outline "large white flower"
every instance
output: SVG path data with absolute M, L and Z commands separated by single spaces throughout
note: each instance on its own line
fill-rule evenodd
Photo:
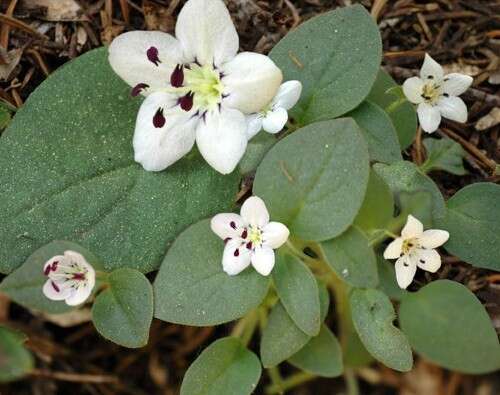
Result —
M 54 256 L 44 264 L 44 275 L 48 277 L 43 287 L 43 292 L 47 298 L 57 301 L 64 300 L 68 305 L 73 306 L 83 303 L 90 295 L 95 285 L 95 272 L 93 268 L 85 259 L 81 254 L 73 251 L 65 251 L 63 255 Z
M 424 231 L 422 223 L 417 219 L 409 214 L 406 224 L 401 232 L 401 236 L 392 241 L 387 247 L 384 252 L 384 258 L 389 259 L 397 259 L 395 266 L 397 282 L 401 289 L 406 289 L 411 283 L 415 275 L 417 267 L 432 273 L 436 272 L 441 266 L 441 259 L 439 253 L 434 249 L 446 243 L 450 234 L 446 231 L 433 229 Z
M 115 72 L 131 86 L 133 95 L 142 94 L 146 96 L 138 114 L 134 138 L 135 159 L 147 170 L 158 171 L 165 169 L 190 151 L 195 141 L 202 155 L 211 166 L 223 174 L 232 172 L 245 152 L 247 143 L 245 115 L 258 111 L 273 99 L 282 80 L 282 73 L 269 57 L 251 52 L 237 53 L 239 46 L 238 36 L 227 9 L 221 0 L 189 0 L 180 12 L 175 30 L 176 38 L 164 32 L 135 31 L 122 34 L 113 41 L 109 49 L 109 61 Z
M 426 53 L 424 62 L 420 71 L 420 77 L 412 77 L 406 80 L 403 85 L 403 91 L 408 100 L 413 103 L 418 105 L 417 112 L 420 124 L 423 130 L 429 133 L 434 132 L 439 126 L 442 117 L 455 121 L 463 123 L 467 121 L 467 108 L 464 102 L 458 96 L 466 91 L 472 83 L 473 79 L 472 77 L 458 73 L 452 73 L 445 75 L 441 66 Z
M 292 80 L 284 83 L 280 86 L 276 95 L 266 107 L 258 112 L 247 116 L 248 126 L 247 134 L 249 140 L 253 137 L 262 129 L 269 133 L 274 134 L 280 132 L 283 128 L 288 120 L 288 111 L 296 104 L 300 97 L 302 89 L 302 84 L 296 80 Z
M 211 219 L 211 229 L 226 243 L 222 260 L 223 270 L 230 275 L 237 275 L 251 264 L 261 275 L 268 276 L 273 269 L 275 262 L 274 250 L 283 245 L 288 239 L 289 231 L 286 226 L 278 222 L 270 222 L 269 214 L 264 202 L 259 197 L 253 196 L 245 201 L 241 208 L 240 215 L 232 213 L 219 214 Z

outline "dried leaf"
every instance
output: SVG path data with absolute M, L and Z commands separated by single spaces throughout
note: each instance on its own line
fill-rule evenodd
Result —
M 489 113 L 478 120 L 475 126 L 476 130 L 482 131 L 488 129 L 497 125 L 500 123 L 500 108 L 498 107 L 494 107 Z
M 23 54 L 23 49 L 20 48 L 11 50 L 12 51 L 6 51 L 4 48 L 0 47 L 0 81 L 4 80 L 8 80 L 12 72 L 18 64 L 21 58 L 22 52 Z
M 20 6 L 28 10 L 36 10 L 41 8 L 47 11 L 40 18 L 50 21 L 72 21 L 81 20 L 82 9 L 78 3 L 74 0 L 23 0 Z

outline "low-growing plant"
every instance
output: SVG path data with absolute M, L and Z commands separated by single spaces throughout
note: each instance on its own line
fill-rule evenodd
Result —
M 130 32 L 117 37 L 109 47 L 90 51 L 48 77 L 17 113 L 0 140 L 0 272 L 7 274 L 0 287 L 13 301 L 34 310 L 60 315 L 86 302 L 92 305 L 92 320 L 100 335 L 124 347 L 143 347 L 147 342 L 152 317 L 166 322 L 197 326 L 222 325 L 236 320 L 229 335 L 208 346 L 187 370 L 180 394 L 252 394 L 265 367 L 270 377 L 269 393 L 280 393 L 315 377 L 345 376 L 352 383 L 353 369 L 377 360 L 396 371 L 410 371 L 414 352 L 443 367 L 471 374 L 491 372 L 500 367 L 500 348 L 497 336 L 483 305 L 464 285 L 435 276 L 428 285 L 408 288 L 420 270 L 439 274 L 442 248 L 475 267 L 500 271 L 500 236 L 499 185 L 478 182 L 461 189 L 447 201 L 427 173 L 437 169 L 464 175 L 462 148 L 451 140 L 426 138 L 427 160 L 420 166 L 403 159 L 401 152 L 411 144 L 417 130 L 417 115 L 424 132 L 434 132 L 443 117 L 464 123 L 468 110 L 458 96 L 470 86 L 472 78 L 458 74 L 444 75 L 441 67 L 427 54 L 419 77 L 409 78 L 401 89 L 381 67 L 382 49 L 378 27 L 361 5 L 340 8 L 308 20 L 284 37 L 267 56 L 238 51 L 238 35 L 221 0 L 188 0 L 177 19 L 176 38 L 162 32 Z M 31 366 L 31 358 L 9 332 L 0 345 L 12 355 L 12 378 Z M 254 182 L 249 198 L 244 198 L 239 215 L 235 197 L 243 177 Z M 299 371 L 283 378 L 278 368 L 286 362 Z M 144 274 L 158 270 L 152 285 Z

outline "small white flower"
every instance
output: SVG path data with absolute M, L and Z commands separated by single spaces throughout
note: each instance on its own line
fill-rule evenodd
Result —
M 199 151 L 210 165 L 219 172 L 225 174 L 232 172 L 245 152 L 247 144 L 245 115 L 258 111 L 271 101 L 275 95 L 282 80 L 282 73 L 272 60 L 265 55 L 249 52 L 237 53 L 239 46 L 238 36 L 226 6 L 221 0 L 188 0 L 180 12 L 175 30 L 176 38 L 164 32 L 135 31 L 122 34 L 113 41 L 109 49 L 109 61 L 114 71 L 131 86 L 133 95 L 142 94 L 146 96 L 138 114 L 133 142 L 135 158 L 147 171 L 160 171 L 171 165 L 190 151 L 196 141 Z
M 262 110 L 257 113 L 253 114 L 247 116 L 248 127 L 247 134 L 249 140 L 253 137 L 262 129 L 269 133 L 274 134 L 280 132 L 283 128 L 288 120 L 288 111 L 296 104 L 300 97 L 302 89 L 302 84 L 296 80 L 292 80 L 284 83 L 280 86 L 276 95 L 268 105 Z
M 75 306 L 84 302 L 90 295 L 95 285 L 95 272 L 93 268 L 85 259 L 81 254 L 73 251 L 65 251 L 63 255 L 54 256 L 44 264 L 44 275 L 49 277 L 43 287 L 43 292 L 47 298 L 57 301 L 64 300 L 69 306 Z
M 397 282 L 401 289 L 406 289 L 411 283 L 415 275 L 417 267 L 432 273 L 436 272 L 441 266 L 441 259 L 439 253 L 434 249 L 446 243 L 450 234 L 446 231 L 433 229 L 424 231 L 422 223 L 417 219 L 409 214 L 406 224 L 401 232 L 401 236 L 392 241 L 387 247 L 384 252 L 384 259 L 397 259 L 395 266 Z
M 237 275 L 251 264 L 263 276 L 269 275 L 275 264 L 274 250 L 283 245 L 288 239 L 289 231 L 286 226 L 278 222 L 270 222 L 269 214 L 263 200 L 256 196 L 252 196 L 245 201 L 241 208 L 240 215 L 232 213 L 225 213 L 214 216 L 211 221 L 211 229 L 226 243 L 222 260 L 223 270 L 230 275 Z
M 445 75 L 441 66 L 426 53 L 424 62 L 420 71 L 420 77 L 412 77 L 406 80 L 403 85 L 403 91 L 408 100 L 413 103 L 418 105 L 417 112 L 420 124 L 424 131 L 430 133 L 434 132 L 439 126 L 442 117 L 455 121 L 463 123 L 467 121 L 467 108 L 464 102 L 458 96 L 465 92 L 473 82 L 473 78 L 469 76 L 458 73 L 452 73 Z

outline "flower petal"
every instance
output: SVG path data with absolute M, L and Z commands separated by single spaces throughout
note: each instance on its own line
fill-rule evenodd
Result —
M 48 279 L 45 283 L 42 289 L 43 293 L 48 299 L 56 301 L 60 301 L 66 299 L 70 294 L 70 288 L 64 287 L 61 283 L 57 283 L 50 279 Z
M 181 158 L 191 150 L 195 140 L 195 130 L 196 120 L 190 118 L 189 114 L 180 111 L 170 112 L 167 110 L 162 110 L 163 123 L 159 126 L 155 121 L 155 117 L 159 114 L 160 109 L 167 108 L 172 106 L 172 102 L 176 100 L 173 96 L 163 92 L 157 92 L 148 96 L 142 104 L 138 113 L 133 141 L 134 153 L 134 159 L 143 166 L 145 170 L 152 171 L 160 171 L 166 168 Z
M 272 102 L 275 108 L 283 108 L 287 110 L 291 109 L 297 102 L 299 100 L 302 90 L 302 85 L 300 81 L 294 80 L 283 82 L 280 86 L 277 93 Z
M 429 80 L 433 80 L 437 83 L 440 83 L 443 79 L 443 75 L 444 75 L 442 67 L 428 54 L 426 53 L 425 57 L 424 62 L 420 71 L 420 75 L 421 79 L 425 81 Z
M 85 302 L 89 297 L 91 293 L 92 289 L 92 287 L 88 286 L 81 286 L 75 290 L 66 298 L 65 302 L 70 306 L 76 306 L 81 304 Z
M 411 102 L 415 104 L 421 104 L 424 100 L 421 95 L 422 94 L 422 90 L 424 83 L 421 78 L 417 77 L 412 77 L 405 80 L 402 87 L 404 93 L 407 99 Z
M 396 261 L 395 265 L 396 279 L 398 284 L 400 288 L 405 289 L 411 284 L 415 275 L 417 267 L 415 261 L 411 259 L 408 255 L 404 255 Z
M 43 270 L 44 275 L 48 276 L 50 273 L 56 271 L 59 263 L 64 261 L 65 257 L 61 255 L 57 255 L 48 260 L 44 265 Z M 55 265 L 53 264 L 56 263 Z
M 189 0 L 180 11 L 177 21 L 175 32 L 184 49 L 185 57 L 192 61 L 197 61 L 202 65 L 208 64 L 218 66 L 234 57 L 238 51 L 239 45 L 239 38 L 227 8 L 221 0 Z
M 388 245 L 384 251 L 383 255 L 385 259 L 395 259 L 399 258 L 402 252 L 403 238 L 396 238 Z
M 242 230 L 246 225 L 240 215 L 233 213 L 222 213 L 214 216 L 211 220 L 211 228 L 214 233 L 218 235 L 221 239 L 225 240 L 229 238 L 240 237 Z
M 417 112 L 420 124 L 422 128 L 425 132 L 430 133 L 434 132 L 438 128 L 441 121 L 441 113 L 437 106 L 433 106 L 429 104 L 425 103 L 418 104 Z
M 416 238 L 422 235 L 423 231 L 423 224 L 417 219 L 411 215 L 408 215 L 407 222 L 401 232 L 401 235 L 403 239 L 407 239 Z
M 255 227 L 264 228 L 269 222 L 269 213 L 263 200 L 256 196 L 252 196 L 243 203 L 240 212 L 241 216 L 245 222 Z
M 462 74 L 458 73 L 450 73 L 444 77 L 443 90 L 446 93 L 452 96 L 458 96 L 465 92 L 469 88 L 473 81 L 473 78 L 467 75 Z
M 254 137 L 257 133 L 261 131 L 263 118 L 261 114 L 260 113 L 257 113 L 246 116 L 247 128 L 247 136 L 248 140 L 249 140 Z
M 252 265 L 258 273 L 264 276 L 268 276 L 271 272 L 274 266 L 275 262 L 275 256 L 274 252 L 272 248 L 262 246 L 264 247 L 259 247 L 255 248 L 255 249 L 251 255 L 251 261 Z
M 170 76 L 176 64 L 183 63 L 182 55 L 182 49 L 178 40 L 166 33 L 154 31 L 132 31 L 120 35 L 113 40 L 109 48 L 109 62 L 114 71 L 126 82 L 133 87 L 139 84 L 147 84 L 151 89 L 142 90 L 142 93 L 146 95 L 151 91 L 162 89 L 170 84 Z M 148 58 L 148 49 L 155 48 L 158 56 L 159 62 L 154 62 Z
M 461 98 L 454 96 L 444 97 L 440 98 L 438 102 L 437 107 L 443 117 L 454 121 L 463 123 L 467 121 L 467 108 L 465 104 Z
M 268 111 L 262 122 L 264 130 L 269 133 L 275 134 L 281 131 L 284 127 L 288 119 L 288 114 L 286 109 L 279 107 L 272 111 Z
M 436 272 L 440 268 L 441 264 L 441 258 L 439 254 L 436 250 L 432 249 L 427 250 L 425 249 L 417 249 L 415 252 L 417 262 L 417 266 L 422 269 L 432 273 Z
M 423 233 L 419 238 L 419 244 L 423 247 L 427 249 L 431 249 L 439 247 L 445 243 L 449 238 L 449 234 L 447 231 L 434 229 L 430 229 L 423 232 Z
M 223 174 L 227 174 L 232 172 L 245 152 L 247 144 L 247 136 L 246 132 L 247 126 L 244 115 L 240 112 L 236 110 L 222 107 L 221 112 L 215 111 L 207 113 L 204 120 L 198 123 L 196 131 L 196 141 L 200 152 L 211 167 Z
M 288 238 L 290 233 L 288 228 L 284 224 L 277 222 L 270 222 L 263 227 L 262 231 L 263 245 L 271 248 L 276 249 L 282 246 L 286 242 Z
M 224 249 L 222 261 L 223 269 L 228 275 L 237 275 L 249 266 L 250 262 L 250 252 L 240 240 L 229 240 Z
M 225 87 L 224 94 L 229 95 L 224 99 L 224 103 L 228 106 L 239 110 L 246 114 L 258 112 L 265 108 L 275 96 L 282 80 L 282 75 L 281 71 L 270 58 L 264 55 L 250 52 L 242 52 L 224 65 L 222 69 L 224 75 L 222 82 Z

